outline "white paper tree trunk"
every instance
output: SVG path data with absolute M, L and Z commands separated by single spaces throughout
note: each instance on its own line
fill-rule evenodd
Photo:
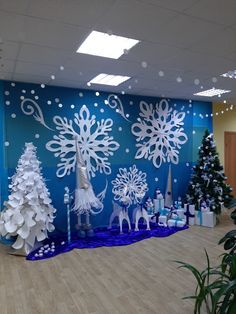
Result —
M 31 143 L 26 143 L 24 153 L 19 159 L 15 174 L 13 175 L 11 184 L 9 186 L 11 193 L 5 203 L 4 201 L 4 209 L 0 215 L 0 232 L 2 236 L 16 236 L 16 240 L 12 247 L 17 250 L 22 249 L 27 254 L 34 249 L 36 243 L 40 242 L 48 237 L 48 232 L 54 231 L 53 219 L 54 221 L 54 214 L 56 211 L 51 204 L 50 194 L 43 179 L 40 168 L 40 163 L 37 159 L 36 154 L 36 147 Z

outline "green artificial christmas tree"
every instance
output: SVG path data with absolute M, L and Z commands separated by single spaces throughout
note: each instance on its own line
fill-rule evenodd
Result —
M 186 197 L 186 201 L 191 204 L 195 205 L 196 209 L 200 210 L 200 206 L 204 203 L 212 211 L 216 213 L 217 215 L 221 213 L 222 204 L 226 207 L 230 202 L 232 198 L 231 194 L 232 189 L 229 184 L 224 183 L 227 178 L 224 173 L 223 168 L 220 163 L 215 143 L 213 139 L 213 134 L 209 134 L 208 130 L 206 130 L 203 138 L 201 146 L 199 148 L 199 159 L 197 163 L 193 168 L 193 173 L 189 185 Z

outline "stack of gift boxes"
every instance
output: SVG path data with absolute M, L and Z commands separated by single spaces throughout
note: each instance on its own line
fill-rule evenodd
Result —
M 184 209 L 182 208 L 182 204 L 181 200 L 178 200 L 172 208 L 165 208 L 164 203 L 164 198 L 162 194 L 158 188 L 156 191 L 156 197 L 154 200 L 154 214 L 158 216 L 158 223 L 160 226 L 179 227 L 183 227 L 186 223 L 186 217 L 184 213 Z
M 216 224 L 216 218 L 215 213 L 211 212 L 204 202 L 201 203 L 201 206 L 199 206 L 199 210 L 195 210 L 195 206 L 190 204 L 184 204 L 184 207 L 182 204 L 181 198 L 178 198 L 178 201 L 175 201 L 173 206 L 170 208 L 166 208 L 164 205 L 164 198 L 162 194 L 158 188 L 155 194 L 155 198 L 152 204 L 152 209 L 149 205 L 148 212 L 151 221 L 155 220 L 158 224 L 160 226 L 178 227 L 182 227 L 185 225 L 194 225 L 194 224 L 203 226 L 208 227 L 214 227 Z

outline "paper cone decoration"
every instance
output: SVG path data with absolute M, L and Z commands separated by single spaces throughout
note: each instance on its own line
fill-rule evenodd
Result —
M 169 165 L 168 177 L 167 182 L 165 196 L 165 207 L 169 208 L 173 205 L 172 192 L 172 180 L 171 169 L 171 165 Z

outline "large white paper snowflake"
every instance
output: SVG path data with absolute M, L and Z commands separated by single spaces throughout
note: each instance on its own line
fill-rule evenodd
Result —
M 129 167 L 129 169 L 125 168 L 120 168 L 116 178 L 115 180 L 112 180 L 113 187 L 112 191 L 115 196 L 114 197 L 115 200 L 123 201 L 124 199 L 128 204 L 129 207 L 132 204 L 136 204 L 141 201 L 145 194 L 148 190 L 148 187 L 146 181 L 146 174 L 141 171 L 137 169 L 136 165 L 132 165 L 134 166 Z
M 162 163 L 167 161 L 176 164 L 179 162 L 179 152 L 178 150 L 188 139 L 183 129 L 185 114 L 184 112 L 178 112 L 169 107 L 168 101 L 164 99 L 154 106 L 143 101 L 140 102 L 140 111 L 138 121 L 132 125 L 132 133 L 137 137 L 136 141 L 137 141 L 136 147 L 138 147 L 135 157 L 137 159 L 146 158 L 144 159 L 152 160 L 153 164 L 156 168 L 160 167 Z
M 113 122 L 112 119 L 103 119 L 100 121 L 96 121 L 96 115 L 91 116 L 88 108 L 84 104 L 80 110 L 79 114 L 77 113 L 74 114 L 74 118 L 73 120 L 56 116 L 52 119 L 56 125 L 56 129 L 59 131 L 59 135 L 54 135 L 52 140 L 46 144 L 46 148 L 50 151 L 54 152 L 54 157 L 60 157 L 60 161 L 58 164 L 57 176 L 62 177 L 67 174 L 69 175 L 71 172 L 75 170 L 76 160 L 76 153 L 74 136 L 78 134 L 79 140 L 78 140 L 84 162 L 86 162 L 87 170 L 90 176 L 94 177 L 97 170 L 101 173 L 110 174 L 111 172 L 110 162 L 108 161 L 108 157 L 112 155 L 119 147 L 119 144 L 110 136 L 107 135 L 112 129 Z M 75 131 L 74 125 L 77 127 Z

